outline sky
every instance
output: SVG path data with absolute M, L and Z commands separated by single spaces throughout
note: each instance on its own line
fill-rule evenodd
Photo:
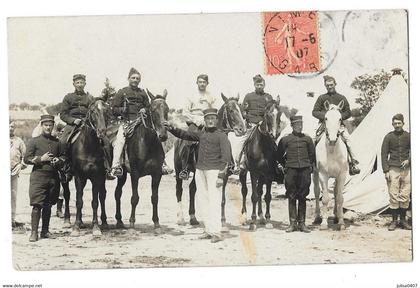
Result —
M 61 101 L 65 94 L 73 90 L 72 75 L 78 73 L 87 74 L 86 90 L 95 96 L 99 95 L 106 77 L 110 78 L 111 84 L 118 89 L 127 86 L 128 70 L 133 66 L 142 73 L 141 87 L 146 88 L 156 94 L 168 89 L 168 106 L 175 108 L 183 107 L 187 95 L 194 95 L 197 89 L 195 82 L 197 74 L 205 73 L 209 75 L 209 90 L 218 97 L 222 91 L 226 96 L 243 96 L 254 89 L 252 79 L 255 74 L 262 74 L 266 80 L 266 91 L 274 96 L 280 95 L 282 104 L 298 108 L 303 115 L 309 115 L 316 97 L 325 92 L 322 75 L 333 75 L 337 81 L 337 91 L 348 97 L 351 107 L 355 107 L 354 99 L 358 92 L 349 86 L 356 76 L 399 67 L 408 73 L 407 16 L 405 10 L 384 10 L 368 11 L 319 12 L 320 47 L 323 66 L 331 64 L 323 74 L 306 79 L 293 78 L 287 75 L 265 75 L 262 18 L 260 13 L 106 16 L 8 18 L 9 102 L 19 102 L 56 104 Z M 315 98 L 308 98 L 305 92 L 315 92 Z

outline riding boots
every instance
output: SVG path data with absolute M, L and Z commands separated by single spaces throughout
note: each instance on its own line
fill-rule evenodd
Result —
M 49 205 L 45 205 L 47 206 L 43 206 L 42 211 L 42 227 L 40 237 L 43 238 L 54 238 L 50 232 L 49 231 L 49 225 L 51 213 L 51 206 Z
M 401 208 L 400 209 L 400 224 L 402 228 L 406 230 L 410 230 L 412 229 L 411 225 L 407 222 L 406 217 L 406 213 L 407 209 Z
M 309 233 L 311 232 L 309 228 L 305 225 L 306 211 L 306 199 L 300 199 L 298 205 L 298 227 L 301 232 Z
M 391 209 L 392 221 L 389 226 L 388 229 L 390 231 L 394 231 L 396 229 L 398 222 L 398 218 L 397 209 Z
M 297 216 L 296 205 L 296 199 L 290 199 L 288 200 L 289 218 L 289 226 L 286 230 L 287 233 L 297 231 L 297 225 L 296 220 Z
M 31 234 L 29 240 L 31 242 L 39 241 L 38 240 L 38 228 L 41 215 L 41 208 L 37 206 L 34 206 L 32 210 L 31 217 Z

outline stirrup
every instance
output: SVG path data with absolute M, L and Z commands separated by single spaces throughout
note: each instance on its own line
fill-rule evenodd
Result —
M 351 176 L 356 175 L 360 173 L 360 169 L 356 166 L 357 164 L 353 162 L 354 163 L 349 164 L 349 173 Z
M 121 177 L 123 174 L 123 169 L 119 166 L 115 166 L 117 167 L 113 167 L 111 170 L 110 175 L 118 177 Z
M 163 175 L 167 175 L 172 174 L 174 170 L 168 166 L 167 165 L 163 165 L 162 168 L 162 173 Z

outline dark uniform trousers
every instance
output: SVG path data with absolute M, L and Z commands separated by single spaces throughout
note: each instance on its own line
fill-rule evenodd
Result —
M 307 196 L 309 195 L 309 190 L 311 182 L 311 167 L 306 167 L 304 168 L 287 168 L 287 172 L 285 176 L 285 181 L 286 195 L 289 199 L 294 200 L 305 201 Z

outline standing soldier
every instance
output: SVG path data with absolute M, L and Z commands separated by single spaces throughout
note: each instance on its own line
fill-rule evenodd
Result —
M 290 119 L 293 132 L 281 139 L 278 145 L 278 162 L 284 167 L 285 173 L 285 179 L 286 195 L 288 198 L 289 218 L 290 224 L 285 232 L 292 232 L 298 230 L 308 233 L 311 231 L 305 226 L 306 208 L 306 198 L 308 195 L 311 182 L 311 175 L 315 161 L 315 147 L 312 138 L 302 133 L 303 124 L 302 120 L 302 116 L 292 116 Z M 298 200 L 298 211 L 296 214 L 296 203 Z
M 313 108 L 312 115 L 319 120 L 319 126 L 316 132 L 316 138 L 315 142 L 317 143 L 325 129 L 324 119 L 326 111 L 326 106 L 325 104 L 328 100 L 329 104 L 339 105 L 342 100 L 344 104 L 342 110 L 341 108 L 342 124 L 340 130 L 340 135 L 347 148 L 349 156 L 349 171 L 350 175 L 355 175 L 360 173 L 360 170 L 357 166 L 358 162 L 351 148 L 350 137 L 347 129 L 344 125 L 343 121 L 351 117 L 351 113 L 349 103 L 346 98 L 346 97 L 336 92 L 336 82 L 334 78 L 330 76 L 324 76 L 324 84 L 327 90 L 327 94 L 320 95 L 315 103 Z
M 220 221 L 222 193 L 221 188 L 230 162 L 231 156 L 230 144 L 226 134 L 217 129 L 217 109 L 211 108 L 204 110 L 204 115 L 205 129 L 195 132 L 178 129 L 167 123 L 163 123 L 171 133 L 179 138 L 191 141 L 199 141 L 198 159 L 196 166 L 196 174 L 198 203 L 203 214 L 202 217 L 205 226 L 203 235 L 198 238 L 203 239 L 211 239 L 212 244 L 222 240 L 221 233 L 221 219 Z
M 23 140 L 19 137 L 15 136 L 15 122 L 11 120 L 9 124 L 10 144 L 10 152 L 11 186 L 11 213 L 12 229 L 21 228 L 23 224 L 16 221 L 15 217 L 16 215 L 16 205 L 18 189 L 18 180 L 19 174 L 21 170 L 26 168 L 26 165 L 23 163 L 23 159 L 26 152 L 26 148 Z
M 270 94 L 264 92 L 265 85 L 265 81 L 262 76 L 258 74 L 259 75 L 254 76 L 253 79 L 255 91 L 247 94 L 244 99 L 242 105 L 245 120 L 246 120 L 248 129 L 244 136 L 231 138 L 231 141 L 237 143 L 232 143 L 233 151 L 233 156 L 236 163 L 235 175 L 239 173 L 239 168 L 243 167 L 244 160 L 242 156 L 243 147 L 246 140 L 250 136 L 251 132 L 256 125 L 263 120 L 264 115 L 267 104 L 274 100 Z
M 131 68 L 128 77 L 129 86 L 126 87 L 119 90 L 114 97 L 112 105 L 112 110 L 114 114 L 122 119 L 122 124 L 120 124 L 116 137 L 113 143 L 113 157 L 111 175 L 120 177 L 123 173 L 120 161 L 125 143 L 125 131 L 129 123 L 130 123 L 138 118 L 140 114 L 146 114 L 150 106 L 149 100 L 145 90 L 138 87 L 141 81 L 141 75 L 135 68 Z
M 42 221 L 41 238 L 53 238 L 49 231 L 49 224 L 51 213 L 51 206 L 57 202 L 60 187 L 60 183 L 57 169 L 62 166 L 65 160 L 65 151 L 62 144 L 55 137 L 51 135 L 54 125 L 54 117 L 51 115 L 42 115 L 40 120 L 42 129 L 42 135 L 30 139 L 24 159 L 26 163 L 34 165 L 30 178 L 29 191 L 30 201 L 30 205 L 33 206 L 31 217 L 31 225 L 32 229 L 29 241 L 34 242 L 38 240 L 38 228 L 42 210 Z
M 381 151 L 382 166 L 388 186 L 388 191 L 390 200 L 390 206 L 392 217 L 392 221 L 388 228 L 389 231 L 393 231 L 397 228 L 398 210 L 399 208 L 400 220 L 400 224 L 404 229 L 411 230 L 411 226 L 406 220 L 406 212 L 409 206 L 411 190 L 410 150 L 410 133 L 403 129 L 404 123 L 404 116 L 401 114 L 397 114 L 392 117 L 392 123 L 394 130 L 385 136 L 382 144 Z
M 62 102 L 62 109 L 59 117 L 67 124 L 64 128 L 59 140 L 65 147 L 66 153 L 69 153 L 69 144 L 68 142 L 70 134 L 74 131 L 74 129 L 82 124 L 82 121 L 86 116 L 90 105 L 95 101 L 93 96 L 84 91 L 86 84 L 86 76 L 81 74 L 75 74 L 73 77 L 73 84 L 75 91 L 66 95 Z M 104 145 L 105 159 L 104 164 L 108 172 L 110 170 L 109 157 L 111 148 L 108 139 L 103 140 Z M 70 177 L 70 169 L 68 166 L 67 171 L 67 176 L 64 182 L 69 181 Z M 109 174 L 106 175 L 112 179 Z
M 209 85 L 208 75 L 204 74 L 197 75 L 196 83 L 198 88 L 198 94 L 194 95 L 187 98 L 186 104 L 183 110 L 184 111 L 183 115 L 187 117 L 188 131 L 192 131 L 195 132 L 202 129 L 204 125 L 203 115 L 203 111 L 207 109 L 214 108 L 216 104 L 216 100 L 207 89 L 208 83 Z M 188 164 L 190 159 L 185 160 L 185 167 L 181 170 L 179 174 L 179 178 L 186 180 L 189 178 Z M 186 154 L 190 157 L 194 153 L 193 149 L 195 142 L 187 142 L 185 148 L 187 149 Z

